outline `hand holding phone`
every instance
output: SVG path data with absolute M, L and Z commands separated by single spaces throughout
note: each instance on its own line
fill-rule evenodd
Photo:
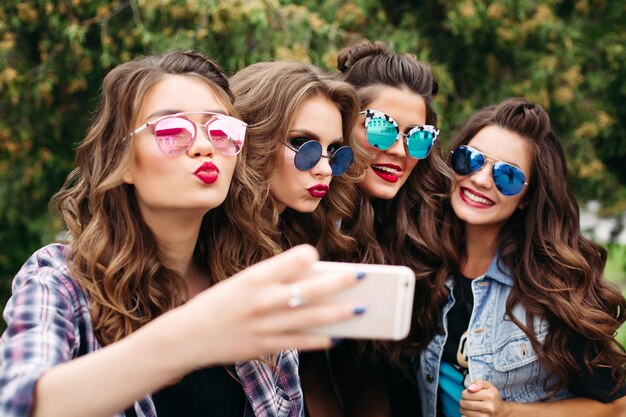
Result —
M 365 273 L 365 277 L 355 286 L 327 297 L 327 301 L 349 301 L 366 307 L 365 313 L 350 320 L 334 324 L 310 328 L 310 332 L 329 335 L 335 337 L 361 339 L 384 339 L 399 340 L 405 338 L 409 334 L 410 329 L 415 283 L 415 276 L 412 270 L 405 266 L 328 262 L 319 262 L 313 264 L 312 270 L 317 272 L 326 271 L 350 271 L 356 274 L 360 272 Z

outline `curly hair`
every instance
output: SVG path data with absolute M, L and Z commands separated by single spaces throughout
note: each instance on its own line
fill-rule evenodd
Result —
M 51 200 L 51 204 L 64 221 L 71 237 L 69 258 L 71 275 L 86 292 L 90 300 L 90 312 L 96 336 L 102 345 L 108 345 L 124 337 L 161 314 L 183 303 L 188 297 L 181 276 L 163 265 L 154 235 L 143 219 L 138 207 L 133 188 L 123 182 L 123 176 L 133 158 L 133 148 L 128 138 L 143 99 L 148 90 L 169 74 L 179 74 L 197 77 L 206 82 L 229 114 L 234 115 L 233 98 L 227 78 L 218 65 L 198 52 L 187 50 L 176 50 L 122 64 L 113 69 L 104 79 L 100 102 L 87 133 L 77 150 L 76 159 L 77 167 L 71 172 L 62 188 Z M 208 271 L 206 245 L 197 245 L 194 260 L 202 271 Z M 210 211 L 202 222 L 214 214 Z
M 579 219 L 579 208 L 567 181 L 567 167 L 562 145 L 551 124 L 549 116 L 542 107 L 521 98 L 512 98 L 494 106 L 489 106 L 475 113 L 456 134 L 452 148 L 468 143 L 479 131 L 488 126 L 498 126 L 520 135 L 531 143 L 533 159 L 531 177 L 524 200 L 525 208 L 514 212 L 503 228 L 498 238 L 498 250 L 501 262 L 510 268 L 513 278 L 513 286 L 506 303 L 506 313 L 530 338 L 543 363 L 555 378 L 554 384 L 549 388 L 555 392 L 567 386 L 569 382 L 581 369 L 566 347 L 573 335 L 578 334 L 585 340 L 584 361 L 588 371 L 597 366 L 610 368 L 617 381 L 624 381 L 626 358 L 625 349 L 616 342 L 613 335 L 626 319 L 626 301 L 617 288 L 602 279 L 607 256 L 606 249 L 581 235 Z M 443 231 L 461 251 L 448 274 L 458 269 L 465 256 L 465 235 L 463 226 L 448 203 L 445 209 L 445 227 Z M 532 318 L 542 318 L 549 323 L 549 333 L 541 346 L 532 326 L 524 326 L 512 313 L 513 307 L 519 304 L 525 307 L 527 323 L 533 323 Z
M 358 110 L 358 101 L 354 89 L 346 83 L 332 78 L 313 65 L 293 62 L 265 62 L 251 65 L 237 72 L 231 79 L 236 107 L 242 118 L 248 124 L 246 145 L 241 155 L 243 168 L 246 172 L 233 180 L 230 192 L 223 206 L 223 210 L 229 218 L 215 236 L 218 241 L 217 248 L 210 256 L 222 259 L 222 270 L 211 272 L 223 277 L 234 273 L 251 264 L 271 256 L 289 247 L 302 243 L 308 243 L 316 246 L 322 259 L 347 260 L 351 258 L 356 246 L 354 239 L 341 233 L 337 225 L 342 218 L 349 217 L 354 210 L 355 192 L 354 184 L 363 178 L 365 155 L 353 139 L 352 132 Z M 301 213 L 289 208 L 279 213 L 270 194 L 270 184 L 277 174 L 275 168 L 280 163 L 289 131 L 302 104 L 311 97 L 324 97 L 334 103 L 341 113 L 344 144 L 351 147 L 355 154 L 355 162 L 345 174 L 333 178 L 329 192 L 312 213 Z
M 346 225 L 349 233 L 362 243 L 359 247 L 359 261 L 405 265 L 415 271 L 416 280 L 411 336 L 402 342 L 374 342 L 374 350 L 381 348 L 387 353 L 392 361 L 399 363 L 401 356 L 408 357 L 414 356 L 426 346 L 437 330 L 441 306 L 446 298 L 443 270 L 444 263 L 454 252 L 454 247 L 442 241 L 439 235 L 441 221 L 440 214 L 449 190 L 451 172 L 442 158 L 439 143 L 435 144 L 428 158 L 419 161 L 396 196 L 392 200 L 372 199 L 360 191 L 356 215 Z M 339 52 L 337 60 L 340 78 L 356 87 L 362 110 L 375 100 L 383 87 L 405 89 L 421 96 L 426 104 L 426 124 L 437 125 L 437 116 L 432 104 L 439 88 L 428 65 L 419 61 L 411 54 L 392 53 L 381 41 L 346 48 Z

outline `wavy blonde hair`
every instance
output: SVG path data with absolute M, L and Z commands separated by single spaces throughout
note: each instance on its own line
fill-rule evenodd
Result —
M 69 267 L 73 278 L 86 292 L 90 301 L 90 312 L 96 336 L 102 345 L 108 345 L 124 337 L 161 314 L 183 303 L 188 297 L 180 275 L 164 266 L 154 235 L 143 219 L 138 207 L 133 187 L 123 182 L 122 178 L 132 159 L 133 149 L 131 140 L 127 140 L 146 91 L 170 74 L 188 75 L 204 80 L 224 106 L 228 114 L 234 115 L 233 98 L 227 78 L 218 65 L 198 52 L 177 50 L 122 64 L 115 68 L 105 77 L 99 106 L 86 135 L 77 150 L 76 159 L 77 168 L 70 173 L 63 187 L 50 201 L 64 221 L 72 238 L 69 244 Z M 193 257 L 199 268 L 208 273 L 210 266 L 207 262 L 207 242 L 199 242 Z M 205 215 L 204 224 L 214 214 L 212 210 Z
M 271 256 L 297 244 L 308 243 L 316 246 L 322 259 L 350 259 L 357 245 L 354 239 L 341 233 L 337 225 L 341 219 L 352 215 L 356 197 L 355 184 L 363 178 L 365 153 L 356 143 L 352 132 L 359 108 L 357 96 L 353 88 L 346 83 L 332 78 L 314 65 L 290 62 L 265 62 L 252 65 L 240 71 L 231 78 L 236 107 L 242 118 L 248 124 L 246 145 L 242 153 L 242 167 L 247 173 L 234 180 L 222 210 L 231 218 L 213 237 L 218 241 L 217 250 L 210 253 L 216 260 L 221 260 L 221 271 L 211 271 L 223 278 L 232 274 L 251 264 Z M 335 104 L 341 113 L 344 144 L 351 147 L 355 154 L 355 162 L 345 174 L 333 178 L 329 192 L 312 213 L 300 213 L 288 208 L 279 213 L 270 194 L 270 184 L 277 172 L 275 168 L 283 157 L 284 145 L 299 109 L 307 99 L 320 96 L 326 98 Z

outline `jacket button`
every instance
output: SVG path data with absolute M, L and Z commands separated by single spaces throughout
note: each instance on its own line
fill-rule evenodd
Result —
M 434 381 L 434 377 L 430 374 L 429 373 L 426 377 L 427 382 L 432 383 Z

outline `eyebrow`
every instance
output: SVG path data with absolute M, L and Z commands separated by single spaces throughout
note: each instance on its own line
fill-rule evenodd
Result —
M 307 135 L 306 136 L 316 140 L 319 142 L 320 141 L 320 137 L 318 135 L 311 131 L 306 129 L 292 129 L 287 133 L 291 134 L 296 133 Z M 338 137 L 340 138 L 331 139 L 331 143 L 339 142 L 343 142 L 345 138 L 341 137 Z
M 157 116 L 162 116 L 175 114 L 180 113 L 202 113 L 206 112 L 215 113 L 226 115 L 228 114 L 224 111 L 220 109 L 216 109 L 199 111 L 187 111 L 172 109 L 162 109 L 164 110 L 159 110 L 152 113 L 146 118 L 147 120 Z

